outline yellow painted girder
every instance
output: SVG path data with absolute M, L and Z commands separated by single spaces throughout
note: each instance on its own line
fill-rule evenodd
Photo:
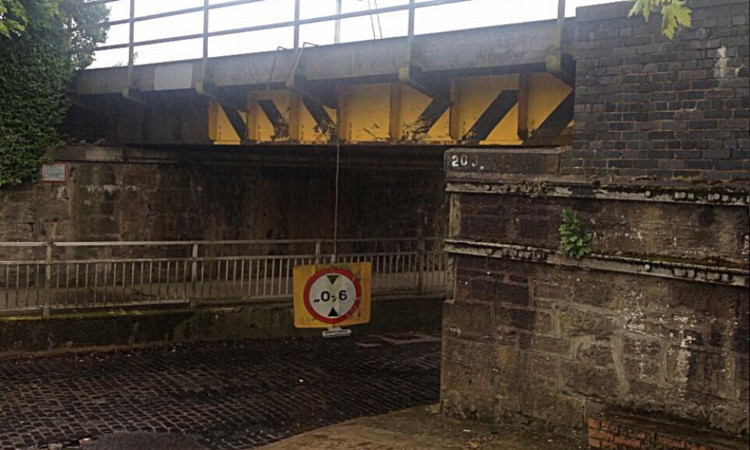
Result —
M 342 142 L 353 144 L 388 143 L 393 144 L 420 144 L 520 146 L 557 138 L 563 130 L 572 125 L 573 88 L 547 72 L 522 75 L 516 74 L 469 77 L 451 80 L 450 99 L 432 98 L 409 86 L 398 82 L 347 85 L 340 88 L 338 96 L 339 110 L 322 104 L 316 100 L 288 90 L 273 90 L 253 92 L 246 100 L 246 111 L 235 111 L 243 120 L 230 121 L 225 107 L 212 99 L 209 109 L 209 135 L 216 144 L 238 144 L 243 140 L 259 144 L 272 143 L 329 144 L 336 138 L 337 124 Z

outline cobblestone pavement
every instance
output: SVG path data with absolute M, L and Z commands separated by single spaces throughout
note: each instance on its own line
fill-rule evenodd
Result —
M 180 345 L 176 347 L 42 357 L 1 358 L 0 366 L 0 448 L 47 448 L 48 444 L 62 443 L 66 447 L 76 447 L 81 438 L 88 436 L 94 439 L 115 432 L 179 433 L 207 447 L 218 449 L 245 448 L 268 443 L 305 431 L 366 415 L 372 415 L 437 401 L 439 392 L 439 342 L 433 338 L 415 342 L 399 338 L 355 337 L 331 340 L 305 339 Z

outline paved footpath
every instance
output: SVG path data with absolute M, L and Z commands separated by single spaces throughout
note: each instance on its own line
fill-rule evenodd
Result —
M 400 337 L 355 337 L 330 340 L 308 339 L 196 344 L 173 347 L 39 357 L 2 357 L 0 364 L 0 448 L 97 448 L 197 448 L 226 449 L 259 446 L 306 431 L 367 415 L 373 415 L 438 401 L 439 391 L 439 341 L 435 338 L 426 337 L 415 339 Z M 89 444 L 80 443 L 85 436 L 92 438 Z
M 465 420 L 461 421 L 442 417 L 435 412 L 437 404 L 430 407 L 418 407 L 378 416 L 359 418 L 347 422 L 308 432 L 268 445 L 262 450 L 341 450 L 345 449 L 368 450 L 579 450 L 589 447 L 583 445 L 580 438 L 559 436 L 542 430 L 506 425 L 494 425 Z

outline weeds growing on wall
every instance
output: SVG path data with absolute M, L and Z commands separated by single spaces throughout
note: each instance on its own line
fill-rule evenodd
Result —
M 568 257 L 579 259 L 591 253 L 591 249 L 589 244 L 593 238 L 592 233 L 584 233 L 581 226 L 578 212 L 565 208 L 562 212 L 562 223 L 559 228 L 560 238 L 560 253 Z

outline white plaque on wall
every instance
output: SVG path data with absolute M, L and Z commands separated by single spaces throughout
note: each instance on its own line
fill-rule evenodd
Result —
M 64 183 L 67 179 L 67 167 L 65 163 L 47 163 L 41 165 L 41 182 Z

